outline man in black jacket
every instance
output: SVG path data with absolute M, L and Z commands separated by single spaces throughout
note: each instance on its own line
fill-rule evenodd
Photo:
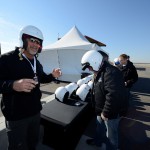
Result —
M 108 60 L 108 56 L 105 52 L 92 50 L 85 53 L 82 58 L 81 63 L 83 67 L 83 69 L 87 68 L 92 71 L 93 71 L 95 76 L 93 92 L 95 104 L 95 110 L 97 117 L 97 122 L 96 135 L 94 139 L 87 139 L 87 144 L 100 146 L 103 144 L 101 143 L 106 143 L 107 150 L 108 149 L 117 149 L 118 147 L 118 126 L 120 118 L 126 111 L 127 107 L 126 100 L 126 92 L 124 84 L 123 79 L 122 73 L 115 67 L 109 64 Z M 104 131 L 107 130 L 107 132 Z
M 40 83 L 46 83 L 50 82 L 61 75 L 60 69 L 54 69 L 52 73 L 48 75 L 43 72 L 42 66 L 39 62 L 36 57 L 37 53 L 41 52 L 43 39 L 43 35 L 41 31 L 37 28 L 33 26 L 27 26 L 22 28 L 20 32 L 20 48 L 16 48 L 16 50 L 3 55 L 0 58 L 0 93 L 2 93 L 1 108 L 4 116 L 6 120 L 6 129 L 8 137 L 8 150 L 35 150 L 38 142 L 40 122 L 40 113 L 42 106 L 40 100 L 41 98 Z

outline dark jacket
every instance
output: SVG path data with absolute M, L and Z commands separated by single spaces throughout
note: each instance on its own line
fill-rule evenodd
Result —
M 18 92 L 13 90 L 12 86 L 14 81 L 17 80 L 25 78 L 33 79 L 34 75 L 34 73 L 29 62 L 24 58 L 23 60 L 20 60 L 18 56 L 19 52 L 17 48 L 16 50 L 1 56 L 0 59 L 0 93 L 2 93 L 1 107 L 3 114 L 6 118 L 9 121 L 18 120 L 37 114 L 35 113 L 39 113 L 42 108 L 42 106 L 40 100 L 41 98 L 40 83 L 29 93 L 25 92 Z M 47 75 L 43 71 L 42 65 L 40 64 L 38 60 L 37 59 L 36 64 L 37 74 L 39 82 L 43 83 L 49 82 L 53 80 L 55 80 L 54 79 L 51 74 Z
M 99 115 L 102 113 L 105 114 L 103 115 L 109 119 L 113 119 L 117 118 L 118 115 L 121 116 L 125 114 L 127 110 L 127 97 L 126 90 L 124 85 L 122 73 L 119 70 L 119 69 L 111 65 L 107 62 L 104 62 L 103 66 L 102 66 L 97 75 L 94 82 L 94 90 L 95 108 L 96 114 Z
M 121 72 L 123 73 L 124 81 L 125 82 L 127 83 L 127 87 L 126 85 L 127 88 L 131 88 L 133 85 L 138 79 L 138 75 L 135 67 L 132 62 L 128 61 L 127 65 L 123 67 L 124 66 L 119 65 L 118 67 Z

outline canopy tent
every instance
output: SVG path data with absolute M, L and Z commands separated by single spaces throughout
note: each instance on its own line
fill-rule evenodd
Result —
M 60 80 L 65 81 L 75 82 L 79 79 L 81 78 L 81 74 L 83 73 L 81 63 L 81 59 L 85 52 L 89 50 L 103 50 L 97 44 L 93 44 L 88 41 L 77 28 L 75 25 L 74 27 L 59 40 L 52 44 L 45 47 L 44 48 L 42 52 L 39 56 L 38 58 L 43 66 L 43 68 L 46 73 L 50 73 L 55 68 L 61 68 L 62 72 L 62 76 L 58 79 Z M 87 70 L 84 72 L 88 72 Z

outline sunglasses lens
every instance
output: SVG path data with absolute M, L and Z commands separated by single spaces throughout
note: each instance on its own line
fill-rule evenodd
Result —
M 30 42 L 35 43 L 40 45 L 40 41 L 36 39 L 32 38 L 30 38 Z
M 40 41 L 39 40 L 35 40 L 35 43 L 40 45 Z
M 30 38 L 30 41 L 34 43 L 36 41 L 32 38 Z

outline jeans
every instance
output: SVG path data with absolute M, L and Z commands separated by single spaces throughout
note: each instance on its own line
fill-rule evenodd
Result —
M 6 119 L 6 130 L 8 138 L 8 150 L 35 150 L 38 143 L 39 138 L 40 124 L 40 113 L 39 113 L 36 115 L 31 117 L 16 121 L 7 121 Z
M 119 120 L 120 120 L 119 118 L 115 119 L 113 119 L 106 121 L 102 120 L 100 116 L 97 116 L 97 123 L 96 132 L 94 140 L 95 140 L 95 144 L 98 146 L 101 146 L 103 142 L 104 143 L 106 144 L 106 150 L 114 150 L 118 148 L 118 130 Z

